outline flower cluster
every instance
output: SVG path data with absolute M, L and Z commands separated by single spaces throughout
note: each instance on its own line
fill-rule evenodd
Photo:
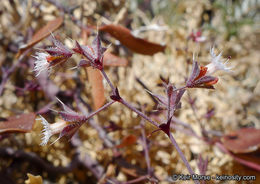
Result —
M 43 129 L 42 134 L 43 134 L 41 146 L 42 144 L 42 146 L 47 144 L 49 140 L 52 135 L 59 134 L 59 137 L 52 143 L 53 145 L 56 141 L 65 136 L 66 137 L 69 139 L 74 135 L 81 126 L 82 124 L 88 120 L 88 117 L 79 114 L 71 109 L 58 99 L 57 99 L 61 104 L 62 105 L 64 110 L 59 112 L 60 117 L 61 115 L 62 120 L 59 121 L 52 124 L 49 124 L 48 121 L 41 116 L 40 115 L 42 126 L 43 124 Z
M 91 46 L 86 46 L 80 45 L 76 40 L 76 45 L 74 49 L 73 47 L 73 51 L 80 54 L 84 56 L 87 60 L 82 60 L 82 63 L 84 63 L 79 65 L 90 65 L 95 68 L 101 70 L 103 69 L 103 55 L 107 48 L 103 47 L 102 48 L 101 41 L 99 35 L 97 35 L 93 41 Z
M 63 120 L 50 125 L 41 115 L 41 120 L 44 127 L 42 141 L 41 145 L 46 145 L 48 142 L 50 137 L 55 134 L 59 134 L 58 140 L 63 137 L 71 138 L 81 126 L 85 122 L 96 114 L 116 101 L 121 103 L 151 122 L 159 128 L 153 132 L 160 130 L 164 131 L 170 138 L 170 124 L 175 111 L 181 107 L 181 99 L 187 88 L 201 88 L 214 89 L 213 85 L 218 82 L 218 77 L 211 76 L 218 70 L 228 71 L 232 68 L 227 66 L 228 59 L 224 62 L 222 58 L 222 53 L 216 55 L 213 48 L 210 49 L 211 61 L 207 66 L 199 66 L 199 63 L 193 59 L 193 63 L 191 75 L 186 81 L 186 85 L 180 88 L 176 89 L 174 85 L 167 80 L 161 77 L 165 90 L 166 96 L 162 96 L 149 92 L 158 102 L 158 110 L 167 110 L 167 122 L 159 125 L 151 120 L 122 99 L 117 88 L 113 86 L 103 69 L 103 62 L 104 52 L 108 49 L 101 46 L 101 41 L 98 34 L 93 41 L 91 46 L 87 46 L 81 45 L 76 41 L 73 49 L 71 51 L 69 48 L 53 37 L 52 41 L 54 46 L 46 49 L 45 52 L 37 52 L 34 57 L 36 58 L 34 71 L 37 72 L 36 76 L 38 76 L 41 72 L 68 60 L 74 53 L 80 54 L 86 58 L 80 61 L 78 66 L 83 67 L 87 67 L 91 66 L 101 71 L 101 72 L 113 91 L 113 93 L 110 97 L 113 101 L 105 105 L 101 108 L 87 116 L 78 114 L 63 103 L 58 98 L 58 101 L 62 104 L 64 111 L 60 111 L 59 114 Z M 202 34 L 197 32 L 193 37 L 199 38 Z
M 53 36 L 52 39 L 52 41 L 54 46 L 46 49 L 44 50 L 48 53 L 42 52 L 37 52 L 35 58 L 36 58 L 34 70 L 36 72 L 36 76 L 40 75 L 41 72 L 47 70 L 47 72 L 50 68 L 66 61 L 73 55 L 73 53 L 68 47 L 64 45 Z
M 211 58 L 211 63 L 207 65 L 206 64 L 207 70 L 207 75 L 210 75 L 214 73 L 219 70 L 222 70 L 227 72 L 231 71 L 232 67 L 228 67 L 227 64 L 228 60 L 229 62 L 229 57 L 227 60 L 223 62 L 222 58 L 220 57 L 222 57 L 222 53 L 220 53 L 217 55 L 215 54 L 214 49 L 215 48 L 211 48 L 210 50 Z
M 189 88 L 203 88 L 214 89 L 214 86 L 212 86 L 218 82 L 218 77 L 210 76 L 216 72 L 216 71 L 221 70 L 228 72 L 231 71 L 232 68 L 226 65 L 229 59 L 227 59 L 224 63 L 221 58 L 222 54 L 221 52 L 218 56 L 214 52 L 214 48 L 212 48 L 210 49 L 211 59 L 211 63 L 205 66 L 199 66 L 198 62 L 193 59 L 193 63 L 192 70 L 191 74 L 186 83 L 186 87 Z
M 62 63 L 66 61 L 75 53 L 77 53 L 85 57 L 88 60 L 83 60 L 82 59 L 78 66 L 85 67 L 91 66 L 99 70 L 103 69 L 103 55 L 107 48 L 101 46 L 101 41 L 99 35 L 97 35 L 95 39 L 93 41 L 91 46 L 87 46 L 81 45 L 76 41 L 75 46 L 71 51 L 67 46 L 64 45 L 53 36 L 52 37 L 52 41 L 54 46 L 46 49 L 45 48 L 44 52 L 36 52 L 36 55 L 32 57 L 36 58 L 34 69 L 35 72 L 37 77 L 43 71 L 49 71 L 52 67 Z

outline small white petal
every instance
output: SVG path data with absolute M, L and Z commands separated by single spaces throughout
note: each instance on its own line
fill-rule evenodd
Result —
M 206 41 L 206 37 L 204 36 L 199 36 L 201 37 L 196 37 L 196 42 L 205 42 Z
M 40 115 L 41 121 L 41 122 L 43 125 L 42 135 L 43 135 L 41 144 L 39 145 L 43 146 L 47 144 L 49 140 L 49 139 L 52 135 L 51 128 L 50 130 L 50 125 L 46 119 L 41 116 Z
M 227 65 L 228 59 L 224 62 L 222 60 L 222 52 L 217 55 L 216 55 L 214 51 L 214 47 L 210 49 L 211 59 L 211 63 L 205 66 L 208 68 L 207 71 L 207 75 L 210 75 L 214 73 L 219 70 L 222 70 L 227 72 L 231 71 L 232 67 L 228 67 Z
M 38 52 L 37 52 L 35 56 L 32 57 L 36 58 L 34 70 L 36 73 L 36 78 L 42 71 L 50 69 L 49 68 L 49 64 L 46 58 L 47 56 L 48 58 L 49 54 Z

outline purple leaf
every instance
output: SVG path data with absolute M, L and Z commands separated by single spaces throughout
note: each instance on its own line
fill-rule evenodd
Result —
M 187 86 L 192 86 L 193 81 L 197 78 L 200 72 L 200 71 L 199 67 L 198 62 L 193 60 L 192 71 L 190 76 L 188 80 L 187 81 Z
M 199 169 L 200 173 L 200 175 L 206 175 L 207 168 L 208 164 L 208 158 L 207 158 L 204 160 L 201 155 L 199 155 L 199 159 L 197 165 Z
M 170 136 L 170 127 L 171 121 L 173 116 L 171 116 L 167 122 L 168 123 L 164 123 L 160 125 L 159 124 L 159 128 L 169 136 Z
M 155 97 L 155 98 L 159 103 L 159 104 L 163 106 L 167 106 L 167 98 L 163 96 L 155 94 L 147 90 L 146 91 L 154 97 Z
M 66 138 L 70 140 L 77 131 L 81 126 L 84 123 L 75 122 L 77 123 L 70 124 L 63 128 L 63 129 L 60 133 L 58 138 L 52 143 L 51 144 L 51 145 L 58 141 L 60 139 L 65 136 Z
M 82 50 L 83 48 L 83 53 L 86 58 L 92 62 L 95 62 L 95 53 L 92 47 L 88 46 L 81 46 Z
M 113 93 L 110 97 L 112 100 L 116 101 L 120 101 L 121 100 L 121 96 L 120 95 L 117 87 L 116 87 Z
M 66 105 L 60 100 L 56 97 L 57 100 L 62 104 L 64 111 L 68 112 L 66 113 L 76 114 L 78 113 L 74 111 Z
M 209 76 L 205 76 L 197 80 L 195 80 L 197 81 L 193 84 L 198 85 L 206 83 L 211 82 L 217 79 L 215 78 L 217 77 Z
M 102 50 L 101 41 L 99 35 L 98 33 L 97 35 L 93 41 L 92 44 L 93 49 L 95 53 L 95 58 L 98 60 L 100 60 L 102 56 L 103 52 L 102 54 Z
M 81 67 L 88 67 L 92 64 L 89 63 L 91 62 L 83 59 L 81 60 L 80 61 L 78 66 Z
M 86 117 L 84 115 L 80 115 L 77 113 L 70 113 L 62 111 L 58 113 L 60 114 L 59 115 L 63 118 L 62 119 L 69 122 L 81 122 L 86 120 Z
M 60 138 L 64 136 L 65 136 L 69 139 L 71 139 L 71 138 L 81 126 L 83 123 L 76 122 L 76 123 L 71 124 L 65 127 L 60 134 L 59 138 L 60 136 Z

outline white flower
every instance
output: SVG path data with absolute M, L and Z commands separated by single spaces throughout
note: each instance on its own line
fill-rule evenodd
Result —
M 51 55 L 45 53 L 39 52 L 38 52 L 35 54 L 37 55 L 32 57 L 36 58 L 34 70 L 36 73 L 36 78 L 42 71 L 47 70 L 48 70 L 50 65 L 48 61 L 47 62 L 47 57 Z
M 205 42 L 207 38 L 204 36 L 200 36 L 195 38 L 195 42 Z
M 231 71 L 232 67 L 228 67 L 227 64 L 227 63 L 229 60 L 228 58 L 227 60 L 223 62 L 222 59 L 222 52 L 217 55 L 214 52 L 214 47 L 210 49 L 211 59 L 211 63 L 207 65 L 206 64 L 207 70 L 207 75 L 210 75 L 214 73 L 219 70 L 222 70 L 227 72 Z
M 63 129 L 67 126 L 67 123 L 66 122 L 62 120 L 52 124 L 49 124 L 47 120 L 41 116 L 40 115 L 41 121 L 41 122 L 43 125 L 42 135 L 43 135 L 41 144 L 39 145 L 43 146 L 47 144 L 51 136 L 55 134 L 61 133 Z M 58 140 L 59 138 L 57 140 L 52 143 L 52 144 Z
M 50 125 L 46 119 L 41 116 L 40 115 L 41 121 L 42 125 L 43 123 L 43 128 L 42 132 L 43 136 L 42 139 L 42 143 L 39 145 L 43 146 L 47 144 L 49 140 L 49 139 L 52 135 L 51 128 L 50 130 Z

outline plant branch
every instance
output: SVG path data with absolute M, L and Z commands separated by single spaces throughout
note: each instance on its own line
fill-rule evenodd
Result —
M 145 130 L 143 118 L 141 121 L 141 126 L 142 142 L 144 151 L 147 167 L 147 171 L 149 176 L 151 176 L 152 172 L 150 158 L 149 153 L 149 149 L 147 143 Z
M 91 113 L 87 116 L 84 118 L 87 120 L 91 118 L 97 114 L 98 113 L 102 111 L 103 110 L 104 110 L 114 103 L 116 102 L 114 101 L 110 101 L 112 102 L 108 102 L 108 103 L 104 105 L 100 108 L 97 110 Z
M 105 130 L 97 123 L 92 119 L 89 119 L 88 121 L 91 126 L 96 130 L 101 140 L 102 139 L 104 141 L 104 145 L 107 147 L 111 148 L 114 147 L 114 143 L 111 139 L 107 134 Z M 87 107 L 84 106 L 84 100 L 83 102 L 79 95 L 81 94 L 79 93 L 74 97 L 77 103 L 77 105 L 79 109 L 83 114 L 87 114 L 88 112 Z
M 159 127 L 158 123 L 154 121 L 146 115 L 134 107 L 129 103 L 127 102 L 123 99 L 121 99 L 120 103 L 124 105 L 131 110 L 136 113 L 144 119 L 146 120 L 158 128 L 159 128 Z
M 115 89 L 115 88 L 110 80 L 104 70 L 103 68 L 102 70 L 100 70 L 105 79 L 114 93 Z
M 170 132 L 169 137 L 172 143 L 176 149 L 185 165 L 187 168 L 190 174 L 190 175 L 195 174 L 186 158 L 185 157 L 178 144 L 174 138 Z M 195 180 L 194 183 L 199 184 L 200 182 Z

